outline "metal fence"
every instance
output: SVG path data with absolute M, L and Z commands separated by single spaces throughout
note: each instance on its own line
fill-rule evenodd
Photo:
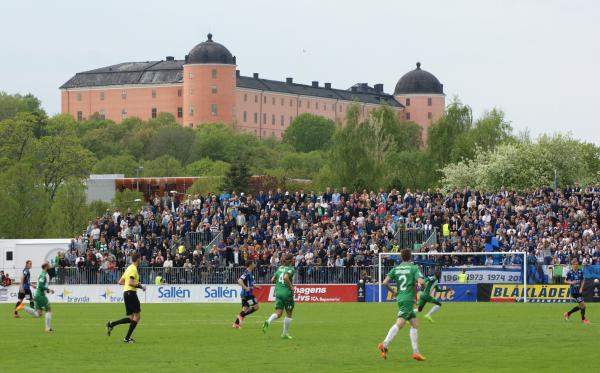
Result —
M 244 271 L 245 267 L 208 267 L 177 268 L 147 267 L 139 268 L 141 282 L 145 284 L 154 284 L 158 275 L 162 278 L 163 283 L 172 284 L 232 284 L 236 283 Z M 297 268 L 293 283 L 304 284 L 356 284 L 365 274 L 373 279 L 377 279 L 377 266 L 359 267 L 344 267 L 307 266 Z M 55 284 L 69 284 L 73 285 L 86 284 L 114 284 L 118 282 L 124 270 L 118 268 L 110 270 L 87 268 L 57 268 L 51 282 Z M 254 271 L 255 282 L 259 284 L 271 283 L 271 279 L 278 267 L 270 266 L 259 266 Z
M 437 229 L 426 230 L 421 228 L 408 228 L 406 229 L 400 229 L 395 233 L 394 238 L 401 249 L 407 248 L 411 250 L 419 250 L 422 245 L 426 244 L 430 244 L 437 243 Z
M 222 237 L 222 231 L 215 232 L 211 231 L 204 232 L 190 232 L 186 233 L 185 240 L 185 244 L 186 248 L 190 250 L 194 250 L 199 243 L 203 248 L 204 248 L 216 242 L 218 243 L 217 238 L 220 242 L 220 237 Z

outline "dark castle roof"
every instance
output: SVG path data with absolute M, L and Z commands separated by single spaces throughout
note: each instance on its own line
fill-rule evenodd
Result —
M 166 61 L 129 62 L 78 73 L 61 86 L 61 89 L 109 86 L 116 85 L 163 84 L 183 83 L 183 66 L 186 61 L 176 60 L 168 56 Z M 299 84 L 291 82 L 287 82 L 237 75 L 237 87 L 297 95 L 301 95 L 340 100 L 355 101 L 372 104 L 387 104 L 393 107 L 403 107 L 391 94 L 370 90 L 346 90 L 320 86 Z
M 417 62 L 416 69 L 409 72 L 402 76 L 396 85 L 394 95 L 415 94 L 421 93 L 426 94 L 444 94 L 443 90 L 443 86 L 433 74 L 421 69 L 421 63 Z
M 236 64 L 236 59 L 225 46 L 212 40 L 212 33 L 207 35 L 208 39 L 204 42 L 200 43 L 193 48 L 186 57 L 186 63 L 191 64 L 213 63 L 226 64 Z

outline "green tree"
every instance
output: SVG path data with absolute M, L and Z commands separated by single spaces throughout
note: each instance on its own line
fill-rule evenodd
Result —
M 128 189 L 125 189 L 116 193 L 112 201 L 112 205 L 123 213 L 129 209 L 135 213 L 144 205 L 144 197 L 142 192 L 139 192 Z
M 226 162 L 220 161 L 213 161 L 208 158 L 203 158 L 199 160 L 189 164 L 185 167 L 187 176 L 224 176 L 230 168 L 230 164 Z
M 219 160 L 227 162 L 231 162 L 240 151 L 239 144 L 236 144 L 237 137 L 233 132 L 231 128 L 221 124 L 204 124 L 197 129 L 194 145 L 193 158 L 195 160 L 201 159 L 206 157 L 215 160 Z
M 223 179 L 223 183 L 221 189 L 229 191 L 248 191 L 248 179 L 250 175 L 248 169 L 248 165 L 245 159 L 238 158 L 232 163 L 230 168 Z
M 194 130 L 190 128 L 185 128 L 178 125 L 175 121 L 173 125 L 163 126 L 157 130 L 156 134 L 153 138 L 148 147 L 149 150 L 147 155 L 149 159 L 153 159 L 163 155 L 169 155 L 178 160 L 180 163 L 185 164 L 189 162 L 193 148 L 194 142 Z
M 326 149 L 330 146 L 330 142 L 336 128 L 335 123 L 331 120 L 321 116 L 307 113 L 304 113 L 297 116 L 292 122 L 285 132 L 283 141 L 292 145 L 298 152 L 308 152 L 316 150 L 322 150 Z
M 141 176 L 138 172 L 139 163 L 129 154 L 121 154 L 114 156 L 108 156 L 95 163 L 92 170 L 93 174 L 123 174 L 127 177 L 132 177 Z
M 446 164 L 460 160 L 463 156 L 455 151 L 456 144 L 462 136 L 470 131 L 473 125 L 472 111 L 470 107 L 461 103 L 458 99 L 454 99 L 447 108 L 443 116 L 435 124 L 428 128 L 428 150 L 433 161 L 437 168 L 443 168 Z
M 0 121 L 0 170 L 9 167 L 13 164 L 22 160 L 25 155 L 29 152 L 31 147 L 35 140 L 34 132 L 36 127 L 37 118 L 34 114 L 20 112 L 15 115 L 13 119 L 7 119 Z
M 89 176 L 89 172 L 95 159 L 92 153 L 81 146 L 75 136 L 69 133 L 53 136 L 44 136 L 35 143 L 31 160 L 34 166 L 34 172 L 42 177 L 41 179 L 50 199 L 53 200 L 59 186 L 69 178 L 72 177 L 83 179 Z
M 85 186 L 80 179 L 75 178 L 71 178 L 64 183 L 58 188 L 55 199 L 48 215 L 46 229 L 47 234 L 52 237 L 73 237 L 81 233 L 84 228 L 89 214 L 86 203 L 86 199 Z
M 166 177 L 183 176 L 183 168 L 181 164 L 178 160 L 171 156 L 167 155 L 164 155 L 153 160 L 143 161 L 143 176 L 148 177 Z
M 196 179 L 192 185 L 187 189 L 186 193 L 191 195 L 200 194 L 205 195 L 209 192 L 218 194 L 221 187 L 223 183 L 224 177 L 220 176 L 201 176 L 200 178 Z
M 42 237 L 44 233 L 44 228 L 49 205 L 47 195 L 39 179 L 34 177 L 35 173 L 27 163 L 21 162 L 10 168 L 0 176 L 0 204 L 6 213 L 4 217 L 0 220 L 0 237 L 8 239 L 25 238 L 35 238 Z
M 17 113 L 30 113 L 42 118 L 46 116 L 46 114 L 41 106 L 41 101 L 31 94 L 23 95 L 18 94 L 10 95 L 5 92 L 0 91 L 0 121 L 7 119 L 11 119 L 15 117 Z

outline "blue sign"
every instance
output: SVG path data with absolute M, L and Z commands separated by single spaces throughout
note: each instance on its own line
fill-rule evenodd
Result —
M 432 296 L 441 302 L 475 302 L 477 299 L 477 284 L 449 284 L 447 285 L 441 284 L 440 288 L 449 288 L 451 291 L 445 292 L 432 291 Z M 379 302 L 379 285 L 368 284 L 366 287 L 365 298 L 366 302 Z M 391 295 L 386 288 L 382 286 L 382 301 L 387 302 L 393 302 L 396 300 L 391 298 Z
M 584 277 L 585 279 L 589 279 L 600 278 L 600 265 L 589 265 L 583 267 L 584 269 Z

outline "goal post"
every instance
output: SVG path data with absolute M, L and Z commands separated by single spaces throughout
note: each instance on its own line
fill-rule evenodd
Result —
M 457 284 L 458 274 L 464 270 L 467 277 L 468 284 L 509 284 L 522 285 L 522 299 L 517 297 L 516 301 L 527 303 L 527 252 L 456 252 L 428 253 L 413 252 L 411 260 L 419 266 L 423 276 L 431 276 L 437 271 L 441 272 L 440 284 Z M 383 283 L 385 277 L 390 270 L 401 262 L 400 252 L 379 252 L 378 257 L 378 302 L 384 301 L 382 294 L 384 290 Z

